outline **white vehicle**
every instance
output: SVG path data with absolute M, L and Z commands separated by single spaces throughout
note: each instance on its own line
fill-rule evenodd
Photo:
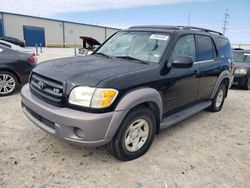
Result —
M 27 53 L 33 55 L 35 55 L 34 51 L 30 49 L 26 48 L 23 48 L 12 43 L 2 40 L 0 40 L 0 44 L 7 47 L 20 52 Z

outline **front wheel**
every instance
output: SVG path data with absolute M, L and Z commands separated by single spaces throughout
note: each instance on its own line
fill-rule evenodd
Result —
M 223 106 L 226 95 L 227 89 L 225 84 L 223 82 L 218 89 L 218 90 L 215 96 L 212 101 L 212 104 L 209 109 L 212 112 L 217 112 L 221 111 L 221 110 Z
M 152 111 L 145 107 L 140 107 L 130 111 L 124 119 L 116 134 L 112 140 L 109 145 L 112 154 L 118 159 L 123 161 L 127 161 L 135 159 L 143 155 L 147 152 L 151 145 L 153 141 L 155 133 L 156 122 L 155 117 Z

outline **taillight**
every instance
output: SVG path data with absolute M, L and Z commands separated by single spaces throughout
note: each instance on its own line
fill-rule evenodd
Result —
M 38 61 L 37 60 L 36 56 L 32 55 L 32 56 L 27 58 L 27 61 L 33 64 L 34 64 Z

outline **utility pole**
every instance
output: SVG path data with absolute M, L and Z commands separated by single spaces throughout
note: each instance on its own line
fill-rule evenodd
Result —
M 224 36 L 227 29 L 227 25 L 229 24 L 228 19 L 229 18 L 228 9 L 226 9 L 226 13 L 224 14 L 223 27 L 222 26 L 223 32 L 223 34 Z
M 190 26 L 191 14 L 191 12 L 188 12 L 188 19 L 187 26 Z

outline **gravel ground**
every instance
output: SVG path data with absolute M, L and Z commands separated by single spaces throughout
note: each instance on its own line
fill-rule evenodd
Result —
M 129 162 L 122 162 L 118 161 L 110 155 L 104 147 L 93 149 L 89 149 L 68 145 L 41 130 L 31 123 L 23 114 L 20 105 L 20 96 L 19 92 L 12 96 L 0 98 L 1 111 L 0 112 L 0 187 L 7 188 L 25 187 L 29 188 L 48 187 L 72 187 L 76 188 L 81 187 L 133 187 L 137 188 L 152 187 L 158 188 L 191 187 L 241 187 L 243 188 L 250 187 L 250 132 L 250 92 L 243 90 L 234 89 L 229 91 L 229 95 L 225 103 L 222 111 L 218 113 L 212 113 L 205 111 L 201 112 L 190 118 L 168 129 L 164 130 L 157 136 L 150 149 L 143 157 Z M 41 59 L 48 59 L 45 53 L 38 58 Z M 56 55 L 52 53 L 49 58 L 52 58 Z M 68 55 L 72 54 L 68 48 Z M 66 57 L 66 52 L 62 54 Z

